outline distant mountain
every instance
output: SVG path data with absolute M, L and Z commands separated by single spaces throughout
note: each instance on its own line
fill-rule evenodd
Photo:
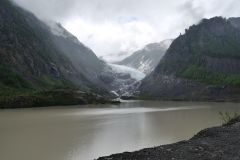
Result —
M 240 18 L 235 18 L 225 19 L 221 17 L 216 17 L 209 19 L 203 19 L 198 25 L 194 25 L 187 29 L 184 35 L 180 35 L 172 44 L 165 55 L 156 68 L 153 73 L 152 73 L 143 80 L 139 89 L 140 93 L 140 96 L 147 98 L 168 99 L 193 100 L 239 100 L 240 96 L 240 26 Z
M 161 59 L 164 55 L 171 44 L 173 40 L 165 40 L 159 43 L 153 43 L 148 45 L 141 50 L 135 52 L 130 56 L 126 58 L 120 62 L 117 64 L 124 65 L 137 69 L 142 72 L 146 74 L 150 74 L 155 68 L 158 64 Z
M 0 3 L 0 77 L 0 87 L 1 91 L 5 91 L 13 89 L 21 90 L 26 88 L 35 89 L 63 88 L 65 87 L 74 86 L 82 89 L 83 90 L 90 91 L 105 90 L 105 85 L 99 78 L 100 72 L 104 69 L 106 64 L 98 59 L 96 55 L 88 48 L 78 41 L 78 39 L 68 32 L 60 25 L 52 22 L 47 24 L 41 21 L 32 14 L 7 0 L 1 0 Z

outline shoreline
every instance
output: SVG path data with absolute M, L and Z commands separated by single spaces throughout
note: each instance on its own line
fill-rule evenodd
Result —
M 215 98 L 208 99 L 198 98 L 200 99 L 195 98 L 197 99 L 185 98 L 164 98 L 144 97 L 132 96 L 126 97 L 128 96 L 124 96 L 120 98 L 123 100 L 144 100 L 149 101 L 147 100 L 152 101 L 167 101 L 184 102 L 227 102 L 240 103 L 240 98 L 233 98 L 217 99 L 218 98 L 214 99 Z
M 9 96 L 0 96 L 0 109 L 8 109 L 29 108 L 36 108 L 60 106 L 82 105 L 95 104 L 117 104 L 121 103 L 120 101 L 116 101 L 112 99 L 101 96 L 93 93 L 87 92 L 83 92 L 75 90 L 48 90 L 50 91 L 35 92 L 28 94 L 17 95 Z

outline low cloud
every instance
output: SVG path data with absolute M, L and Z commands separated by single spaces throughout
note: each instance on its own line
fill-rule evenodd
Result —
M 108 55 L 119 55 L 119 53 L 124 53 L 127 55 L 132 52 L 145 46 L 147 43 L 158 42 L 162 40 L 176 37 L 192 24 L 197 23 L 203 18 L 209 18 L 215 16 L 223 16 L 228 17 L 235 16 L 240 16 L 239 5 L 240 7 L 240 1 L 236 0 L 183 0 L 104 0 L 40 0 L 13 0 L 21 6 L 29 10 L 42 19 L 48 19 L 60 22 L 72 33 L 78 37 L 80 41 L 92 48 L 98 56 L 109 57 Z

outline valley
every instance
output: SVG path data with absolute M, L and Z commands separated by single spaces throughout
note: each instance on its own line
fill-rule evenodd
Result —
M 187 1 L 183 3 L 175 0 L 174 3 L 164 1 L 141 3 L 134 1 L 117 0 L 113 2 L 108 0 L 99 2 L 95 1 L 56 1 L 0 0 L 0 143 L 0 160 L 88 160 L 92 159 L 107 160 L 136 160 L 211 159 L 222 160 L 239 159 L 240 105 L 240 18 L 230 16 L 235 16 L 238 10 L 233 13 L 224 13 L 234 4 L 234 0 L 228 6 L 214 7 L 214 10 L 220 10 L 225 7 L 221 14 L 203 14 L 209 7 L 202 9 L 196 1 Z

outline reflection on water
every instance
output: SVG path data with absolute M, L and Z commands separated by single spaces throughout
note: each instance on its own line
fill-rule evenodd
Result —
M 33 109 L 11 110 L 4 110 L 0 111 L 0 160 L 7 160 L 87 160 L 96 158 L 102 156 L 125 151 L 132 151 L 147 147 L 151 147 L 175 142 L 189 138 L 202 129 L 208 127 L 221 124 L 218 113 L 220 111 L 228 111 L 233 112 L 240 111 L 240 104 L 232 103 L 205 103 L 183 102 L 163 102 L 141 101 L 128 101 L 118 106 L 106 105 L 102 105 L 96 106 L 90 105 L 83 108 L 74 107 Z

